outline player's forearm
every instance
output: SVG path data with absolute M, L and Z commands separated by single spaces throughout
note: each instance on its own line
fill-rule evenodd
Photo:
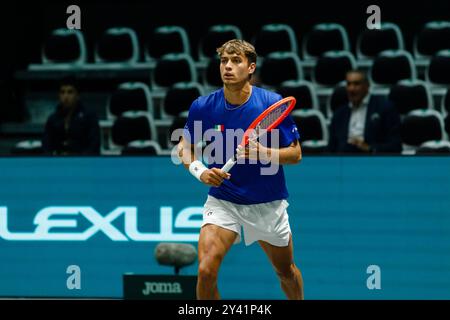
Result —
M 273 148 L 268 148 L 268 155 L 271 162 L 283 165 L 284 164 L 294 164 L 299 163 L 302 157 L 300 145 L 297 141 L 289 146 L 284 148 L 277 149 Z
M 179 144 L 178 143 L 177 150 L 178 156 L 182 163 L 184 167 L 188 170 L 190 165 L 193 161 L 197 160 L 195 154 L 194 148 L 189 144 L 187 143 L 182 139 Z

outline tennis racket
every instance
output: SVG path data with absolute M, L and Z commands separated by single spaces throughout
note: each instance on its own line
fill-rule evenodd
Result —
M 289 96 L 278 101 L 270 106 L 265 110 L 252 122 L 248 128 L 244 133 L 240 146 L 245 148 L 249 143 L 249 138 L 251 134 L 256 134 L 256 138 L 259 138 L 262 134 L 267 133 L 278 126 L 289 114 L 293 109 L 296 103 L 296 98 Z M 237 162 L 237 154 L 235 153 L 233 157 L 229 159 L 221 169 L 224 172 L 228 173 L 231 169 Z

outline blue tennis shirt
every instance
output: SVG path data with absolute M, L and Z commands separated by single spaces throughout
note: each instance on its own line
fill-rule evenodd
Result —
M 203 140 L 208 144 L 204 150 L 204 157 L 206 154 L 209 169 L 214 167 L 221 168 L 228 159 L 233 156 L 235 150 L 241 141 L 244 132 L 253 121 L 269 106 L 282 99 L 279 94 L 257 87 L 253 86 L 251 95 L 247 102 L 240 106 L 233 106 L 226 102 L 223 88 L 213 92 L 206 96 L 201 96 L 194 101 L 190 108 L 187 122 L 185 126 L 184 137 L 193 145 Z M 262 168 L 268 168 L 272 164 L 254 163 L 250 163 L 247 158 L 244 163 L 237 162 L 230 171 L 231 176 L 230 180 L 224 180 L 220 187 L 211 187 L 209 192 L 211 196 L 238 204 L 258 204 L 288 198 L 288 194 L 283 169 L 281 164 L 275 174 L 267 175 L 262 175 Z M 280 148 L 289 146 L 295 140 L 301 138 L 292 117 L 288 116 L 278 127 L 278 146 Z M 267 147 L 271 147 L 272 134 L 268 133 L 266 137 L 267 143 L 262 138 L 259 142 Z M 273 134 L 276 139 L 277 134 Z

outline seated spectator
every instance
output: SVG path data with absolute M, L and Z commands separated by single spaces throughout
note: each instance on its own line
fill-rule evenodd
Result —
M 100 130 L 97 116 L 82 105 L 79 95 L 79 88 L 75 78 L 71 77 L 66 77 L 60 82 L 59 89 L 59 103 L 54 111 L 49 117 L 46 122 L 44 135 L 42 141 L 42 145 L 45 152 L 54 155 L 98 155 L 100 152 Z
M 328 148 L 329 152 L 348 153 L 401 153 L 402 147 L 400 133 L 400 117 L 395 107 L 385 98 L 370 95 L 369 88 L 370 86 L 366 74 L 358 70 L 352 70 L 346 73 L 346 87 L 349 103 L 341 106 L 337 108 L 333 115 L 330 126 L 330 138 Z

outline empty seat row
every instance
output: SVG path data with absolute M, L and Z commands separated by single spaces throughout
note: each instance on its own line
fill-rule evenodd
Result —
M 132 110 L 137 111 L 145 111 L 159 118 L 173 118 L 188 110 L 192 102 L 198 97 L 208 93 L 204 86 L 197 82 L 178 82 L 168 88 L 159 106 L 161 108 L 160 112 L 156 112 L 153 97 L 148 85 L 141 82 L 127 82 L 119 85 L 117 89 L 109 97 L 106 108 L 107 119 L 114 119 L 124 112 Z M 434 109 L 445 115 L 450 112 L 450 89 L 447 89 L 445 94 L 440 101 L 439 105 L 435 105 L 429 85 L 421 80 L 403 80 L 391 86 L 385 96 L 390 99 L 402 116 L 415 109 Z M 297 99 L 296 109 L 326 109 L 325 115 L 328 120 L 337 107 L 348 103 L 345 80 L 334 86 L 324 105 L 320 105 L 316 87 L 312 82 L 304 80 L 289 80 L 283 82 L 274 89 L 284 97 L 293 96 Z M 373 94 L 377 95 L 376 90 Z
M 404 50 L 387 50 L 379 53 L 373 60 L 370 65 L 368 72 L 369 79 L 372 85 L 382 87 L 390 86 L 401 80 L 407 79 L 412 80 L 418 79 L 417 71 L 411 54 Z M 352 69 L 356 69 L 358 66 L 353 54 L 348 51 L 327 51 L 316 60 L 313 66 L 311 74 L 311 80 L 315 85 L 324 86 L 333 86 L 345 79 L 346 72 Z M 259 69 L 260 79 L 261 83 L 271 86 L 275 86 L 286 80 L 299 80 L 304 79 L 303 63 L 296 54 L 288 52 L 275 52 L 268 55 L 261 63 Z M 433 56 L 425 72 L 425 80 L 432 85 L 441 86 L 450 85 L 450 49 L 440 51 Z
M 403 154 L 434 153 L 444 152 L 450 154 L 450 143 L 448 139 L 449 125 L 449 116 L 445 120 L 445 124 L 440 114 L 433 110 L 413 110 L 402 120 L 401 129 L 401 136 L 403 144 Z M 102 154 L 111 155 L 130 155 L 134 154 L 157 155 L 164 154 L 154 134 L 152 118 L 142 112 L 126 112 L 114 121 L 107 150 L 102 148 Z M 328 128 L 320 111 L 312 110 L 297 110 L 292 113 L 293 119 L 301 129 L 303 153 L 322 153 L 327 151 L 328 139 Z M 35 155 L 43 153 L 41 141 L 21 141 L 10 151 L 14 154 Z M 186 115 L 178 118 L 170 128 L 170 133 L 177 129 L 182 129 L 186 120 Z M 443 131 L 445 126 L 447 133 Z
M 431 97 L 426 83 L 418 80 L 414 81 L 402 81 L 391 87 L 387 97 L 391 100 L 401 116 L 402 122 L 405 123 L 404 134 L 405 146 L 416 146 L 429 140 L 440 140 L 446 137 L 444 128 L 448 127 L 448 115 L 450 111 L 450 89 L 448 89 L 439 107 L 433 108 Z M 283 96 L 295 96 L 298 103 L 292 115 L 297 120 L 302 132 L 302 142 L 313 140 L 321 146 L 328 140 L 328 126 L 330 117 L 335 109 L 348 103 L 344 82 L 340 83 L 333 91 L 327 102 L 327 110 L 329 114 L 325 115 L 318 106 L 317 98 L 314 87 L 310 82 L 304 80 L 297 82 L 289 81 L 284 83 L 277 91 Z M 178 83 L 169 89 L 163 103 L 164 113 L 170 117 L 169 135 L 176 129 L 183 128 L 186 121 L 187 113 L 192 102 L 199 96 L 204 94 L 203 88 L 197 83 Z M 150 107 L 143 107 L 148 96 L 144 85 L 139 83 L 126 83 L 119 86 L 118 90 L 112 94 L 108 106 L 108 113 L 114 121 L 132 111 L 144 111 L 149 112 Z M 433 123 L 430 128 L 423 124 L 427 122 Z M 125 123 L 129 123 L 128 116 Z
M 329 88 L 334 86 L 345 79 L 346 72 L 357 67 L 357 62 L 352 53 L 348 51 L 327 51 L 316 60 L 308 77 L 304 73 L 304 63 L 297 54 L 287 51 L 280 51 L 271 53 L 259 61 L 255 79 L 262 85 L 269 87 L 278 87 L 282 82 L 290 80 L 295 81 L 310 78 L 314 85 Z M 219 71 L 220 62 L 218 58 L 210 59 L 203 68 L 199 69 L 190 55 L 185 53 L 167 54 L 156 60 L 154 68 L 149 73 L 149 79 L 151 86 L 151 90 L 163 91 L 177 82 L 195 82 L 199 81 L 210 90 L 220 87 L 222 83 Z M 401 80 L 414 80 L 419 78 L 411 54 L 404 50 L 387 50 L 379 53 L 373 60 L 368 71 L 369 80 L 373 86 L 385 89 Z M 431 85 L 439 87 L 450 85 L 450 49 L 440 51 L 433 56 L 426 70 L 424 79 Z
M 157 133 L 155 121 L 151 114 L 146 111 L 140 111 L 128 110 L 115 117 L 111 126 L 107 141 L 102 143 L 102 154 L 114 155 L 123 154 L 163 154 L 160 144 L 162 142 Z M 448 113 L 445 117 L 435 110 L 425 109 L 416 109 L 410 111 L 401 118 L 401 136 L 404 154 L 411 154 L 425 152 L 448 151 L 449 144 L 448 139 L 450 132 L 450 117 Z M 319 109 L 295 109 L 291 115 L 300 130 L 302 147 L 306 153 L 319 153 L 326 152 L 329 138 L 329 127 L 324 115 Z M 170 148 L 176 143 L 171 136 L 176 129 L 183 129 L 187 118 L 187 112 L 183 112 L 174 118 L 170 126 L 166 128 L 168 141 L 164 142 Z M 42 152 L 41 144 L 36 141 L 22 141 L 12 151 L 16 154 L 38 154 Z M 448 102 L 446 104 L 448 112 Z
M 95 43 L 95 62 L 139 62 L 141 49 L 146 62 L 157 59 L 169 53 L 178 53 L 191 54 L 194 47 L 199 60 L 206 60 L 217 55 L 215 49 L 226 41 L 234 38 L 243 39 L 242 31 L 237 25 L 212 25 L 201 38 L 198 45 L 194 46 L 191 42 L 186 28 L 179 26 L 163 26 L 156 28 L 140 44 L 137 32 L 131 28 L 125 27 L 115 27 L 107 29 Z M 287 24 L 268 24 L 261 26 L 258 32 L 249 39 L 256 47 L 258 53 L 262 58 L 276 51 L 286 51 L 298 54 L 306 61 L 316 59 L 328 51 L 352 51 L 347 30 L 343 25 L 336 23 L 320 23 L 313 26 L 301 40 L 301 48 L 298 44 L 297 35 L 293 27 Z M 83 33 L 78 30 L 58 29 L 53 31 L 43 44 L 42 59 L 43 64 L 66 62 L 81 63 L 87 62 L 87 50 Z M 357 60 L 371 60 L 384 50 L 405 50 L 404 37 L 400 27 L 396 24 L 391 22 L 382 22 L 379 29 L 364 29 L 359 32 L 354 50 Z M 450 21 L 432 21 L 425 24 L 415 36 L 412 52 L 414 59 L 426 59 L 445 49 L 450 49 Z
M 106 108 L 106 113 L 107 119 L 113 120 L 125 112 L 130 111 L 144 111 L 156 116 L 156 111 L 154 105 L 154 100 L 147 84 L 140 82 L 127 82 L 119 85 L 116 91 L 111 94 L 108 100 Z M 166 92 L 162 102 L 162 118 L 166 118 L 172 116 L 176 116 L 183 112 L 188 110 L 191 104 L 196 98 L 205 94 L 203 86 L 196 82 L 178 82 L 171 86 Z
M 94 62 L 99 63 L 117 62 L 128 63 L 135 63 L 140 61 L 140 46 L 139 39 L 136 33 L 132 28 L 124 27 L 114 27 L 106 30 L 104 32 L 95 44 L 94 55 Z M 87 63 L 87 47 L 83 32 L 79 30 L 73 30 L 61 28 L 52 31 L 43 44 L 42 49 L 42 60 L 43 64 L 66 63 L 72 63 L 76 65 L 81 65 Z M 190 44 L 188 39 L 186 30 L 178 26 L 163 26 L 154 30 L 150 40 L 146 41 L 144 52 L 144 56 L 146 61 L 159 58 L 168 53 L 182 53 L 190 55 Z
M 409 112 L 402 117 L 400 130 L 402 143 L 402 154 L 410 154 L 441 151 L 449 152 L 450 143 L 448 140 L 450 132 L 450 118 L 447 114 L 445 120 L 441 113 L 435 110 L 425 109 L 417 109 Z M 321 111 L 311 109 L 309 110 L 296 110 L 292 112 L 292 116 L 298 127 L 301 133 L 302 145 L 302 149 L 308 153 L 319 153 L 326 152 L 327 148 L 329 135 L 327 123 Z

